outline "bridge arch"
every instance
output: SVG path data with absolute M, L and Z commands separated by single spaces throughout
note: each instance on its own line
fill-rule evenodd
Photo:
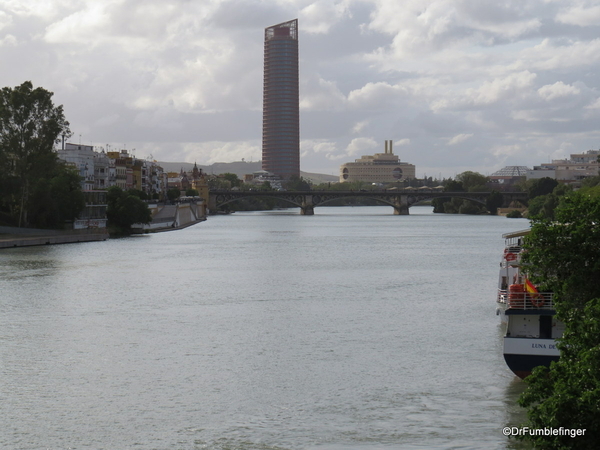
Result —
M 351 198 L 357 199 L 362 198 L 373 200 L 381 204 L 394 207 L 395 206 L 393 201 L 388 199 L 384 198 L 362 195 L 347 195 L 342 197 L 338 197 L 324 198 L 320 196 L 316 195 L 313 199 L 314 206 L 325 206 L 328 204 L 340 199 Z
M 483 205 L 483 206 L 487 206 L 487 197 L 480 198 L 456 195 L 449 196 L 437 195 L 438 196 L 425 195 L 411 196 L 409 193 L 408 200 L 408 205 L 411 206 L 422 201 L 428 201 L 436 199 L 446 199 L 450 200 L 454 198 L 465 200 Z

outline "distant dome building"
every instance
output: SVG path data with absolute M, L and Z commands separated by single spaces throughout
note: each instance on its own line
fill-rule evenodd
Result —
M 499 190 L 503 190 L 507 189 L 523 179 L 531 169 L 525 166 L 507 166 L 493 173 L 489 176 L 490 182 L 494 188 Z
M 398 156 L 393 154 L 392 144 L 391 140 L 385 142 L 385 152 L 372 155 L 366 155 L 352 162 L 341 165 L 339 182 L 348 182 L 359 181 L 371 183 L 391 183 L 415 178 L 415 166 L 405 162 L 401 162 Z
M 528 171 L 531 170 L 525 166 L 507 166 L 493 173 L 490 177 L 498 177 L 496 178 L 506 177 L 510 178 L 515 177 L 526 176 Z

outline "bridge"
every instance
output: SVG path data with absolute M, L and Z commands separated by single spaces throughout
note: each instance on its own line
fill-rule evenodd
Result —
M 422 201 L 438 198 L 459 198 L 469 200 L 485 206 L 487 199 L 493 194 L 489 192 L 444 192 L 437 189 L 427 189 L 420 188 L 416 189 L 353 191 L 268 191 L 254 190 L 247 191 L 221 190 L 210 190 L 209 195 L 208 208 L 211 213 L 228 204 L 241 199 L 252 197 L 275 198 L 287 203 L 292 207 L 299 207 L 302 215 L 313 215 L 315 206 L 325 206 L 332 201 L 343 198 L 368 198 L 393 207 L 395 215 L 408 215 L 410 206 Z M 503 199 L 502 207 L 508 207 L 511 202 L 517 201 L 526 206 L 528 198 L 527 193 L 511 192 L 509 193 L 499 193 Z

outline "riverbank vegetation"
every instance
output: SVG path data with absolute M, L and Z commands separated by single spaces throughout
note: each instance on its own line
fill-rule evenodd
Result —
M 0 224 L 21 227 L 52 228 L 62 228 L 76 217 L 85 206 L 84 198 L 80 185 L 80 178 L 76 171 L 68 167 L 58 160 L 53 146 L 61 139 L 71 135 L 68 122 L 65 118 L 62 106 L 55 106 L 52 100 L 53 93 L 40 87 L 34 88 L 31 82 L 27 81 L 13 88 L 5 87 L 0 90 Z
M 528 409 L 528 428 L 533 429 L 553 428 L 558 429 L 585 429 L 585 434 L 573 438 L 568 435 L 531 436 L 527 434 L 519 438 L 532 442 L 537 448 L 550 449 L 595 449 L 600 435 L 600 282 L 600 185 L 586 186 L 576 192 L 569 192 L 561 196 L 551 216 L 545 213 L 537 215 L 532 221 L 531 233 L 526 239 L 523 263 L 535 282 L 539 284 L 543 291 L 553 291 L 557 317 L 565 323 L 565 331 L 557 345 L 561 353 L 559 361 L 551 364 L 550 368 L 537 367 L 526 380 L 528 387 L 519 400 L 520 405 Z
M 107 196 L 107 214 L 109 233 L 113 236 L 131 235 L 132 231 L 132 225 L 136 223 L 146 224 L 151 222 L 152 216 L 147 204 L 138 196 L 140 191 L 133 189 L 126 191 L 117 186 L 113 186 L 108 189 Z
M 502 195 L 489 187 L 489 178 L 476 172 L 467 171 L 458 175 L 453 179 L 444 180 L 443 184 L 445 192 L 491 192 L 492 194 L 484 205 L 466 199 L 456 198 L 439 198 L 433 199 L 432 204 L 434 208 L 434 213 L 458 214 L 496 214 L 497 210 L 502 204 Z

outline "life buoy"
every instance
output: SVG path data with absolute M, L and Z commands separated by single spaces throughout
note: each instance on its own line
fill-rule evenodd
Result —
M 511 252 L 509 252 L 505 254 L 505 260 L 510 262 L 511 261 L 515 261 L 517 259 L 517 255 Z
M 538 308 L 542 307 L 545 303 L 545 300 L 542 294 L 538 293 L 533 293 L 535 294 L 530 294 L 530 297 L 532 305 Z

